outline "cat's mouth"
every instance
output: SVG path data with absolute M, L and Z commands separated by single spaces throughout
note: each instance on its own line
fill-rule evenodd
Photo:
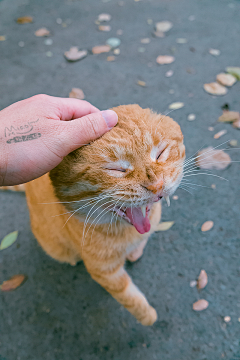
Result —
M 138 207 L 122 208 L 115 206 L 113 210 L 112 211 L 116 212 L 118 216 L 122 217 L 125 220 L 134 226 L 137 231 L 141 234 L 143 234 L 150 231 L 151 225 L 148 217 L 151 209 L 152 204 L 148 204 L 140 207 Z

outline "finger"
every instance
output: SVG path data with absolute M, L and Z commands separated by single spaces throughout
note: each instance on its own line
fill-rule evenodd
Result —
M 75 119 L 77 119 L 89 114 L 95 113 L 101 111 L 88 102 L 84 100 L 82 100 L 71 98 L 59 98 L 55 97 L 54 100 L 57 106 L 58 112 L 58 118 L 65 121 Z
M 96 112 L 74 120 L 69 122 L 65 124 L 65 130 L 60 134 L 61 140 L 65 154 L 64 156 L 83 145 L 85 145 L 96 139 L 100 137 L 108 131 L 117 124 L 118 118 L 117 114 L 112 110 L 105 110 L 107 111 Z

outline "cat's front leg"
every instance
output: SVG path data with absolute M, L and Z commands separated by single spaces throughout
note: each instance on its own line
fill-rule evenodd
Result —
M 92 278 L 102 286 L 120 303 L 143 325 L 148 326 L 153 324 L 157 319 L 157 314 L 155 309 L 151 306 L 149 304 L 142 292 L 140 291 L 132 281 L 130 277 L 122 266 L 108 271 L 106 270 L 103 271 L 94 267 L 94 270 L 89 263 L 85 261 L 85 264 Z

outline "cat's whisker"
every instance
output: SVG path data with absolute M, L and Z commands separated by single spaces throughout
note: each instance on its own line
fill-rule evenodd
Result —
M 223 180 L 228 181 L 230 180 L 227 179 L 214 174 L 204 173 L 199 173 L 197 174 L 192 174 L 188 175 L 190 174 L 183 176 L 183 178 L 186 177 L 194 176 L 201 175 L 205 175 L 217 177 Z
M 207 188 L 211 189 L 211 187 L 207 186 L 205 186 L 193 183 L 184 181 L 182 181 L 181 184 L 189 185 L 187 184 L 192 185 L 194 185 L 195 186 Z
M 184 190 L 189 193 L 193 196 L 193 194 L 188 190 L 182 186 L 179 186 L 179 188 Z

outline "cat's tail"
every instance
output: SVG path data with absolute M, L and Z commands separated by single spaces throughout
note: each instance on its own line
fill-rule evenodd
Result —
M 19 184 L 21 185 L 7 186 L 0 187 L 0 191 L 12 191 L 21 192 L 25 192 L 25 185 L 23 184 Z

